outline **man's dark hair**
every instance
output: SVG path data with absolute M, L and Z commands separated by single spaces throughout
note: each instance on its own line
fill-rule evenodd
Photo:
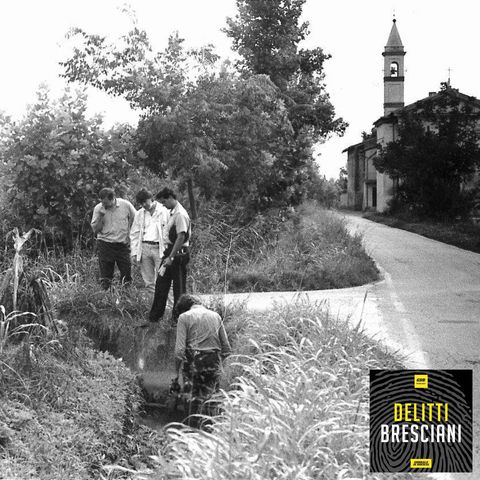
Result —
M 105 187 L 100 190 L 99 195 L 100 200 L 106 199 L 111 200 L 113 200 L 115 196 L 115 192 L 113 188 L 109 188 Z
M 143 188 L 137 192 L 136 196 L 136 200 L 138 203 L 142 203 L 149 199 L 153 198 L 153 194 L 151 192 L 144 188 Z
M 167 187 L 165 187 L 157 193 L 155 197 L 157 200 L 170 198 L 176 199 L 176 195 L 174 191 Z
M 189 294 L 182 294 L 178 300 L 175 308 L 177 317 L 178 316 L 187 311 L 194 305 L 201 305 L 201 300 L 197 297 L 193 295 Z

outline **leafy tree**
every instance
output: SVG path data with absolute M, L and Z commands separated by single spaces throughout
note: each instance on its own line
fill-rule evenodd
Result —
M 47 87 L 42 86 L 37 93 L 37 101 L 30 109 L 23 120 L 12 127 L 8 137 L 3 139 L 3 154 L 8 180 L 8 194 L 9 206 L 26 228 L 34 227 L 54 232 L 56 239 L 69 248 L 76 240 L 90 238 L 90 220 L 91 210 L 97 201 L 98 191 L 104 186 L 126 187 L 126 182 L 133 157 L 129 149 L 132 134 L 129 127 L 119 126 L 107 132 L 101 129 L 101 118 L 88 119 L 85 115 L 86 107 L 86 95 L 82 92 L 73 93 L 67 90 L 59 101 L 51 101 Z
M 237 63 L 243 71 L 249 73 L 256 73 L 268 75 L 277 86 L 283 91 L 287 89 L 289 80 L 298 72 L 302 58 L 297 51 L 297 46 L 299 42 L 305 39 L 308 33 L 308 23 L 298 24 L 305 0 L 236 0 L 238 12 L 235 18 L 228 18 L 226 32 L 233 40 L 233 47 L 243 58 Z M 319 49 L 317 58 L 320 68 L 326 57 Z
M 174 176 L 191 179 L 207 199 L 214 198 L 224 201 L 241 203 L 255 209 L 262 203 L 268 203 L 268 199 L 262 197 L 263 184 L 270 175 L 275 156 L 285 145 L 292 132 L 283 103 L 276 94 L 276 88 L 266 76 L 256 76 L 246 79 L 240 79 L 232 73 L 225 71 L 218 75 L 211 75 L 200 79 L 196 87 L 184 100 L 167 114 L 149 116 L 140 121 L 138 129 L 139 146 L 147 153 L 147 163 L 155 172 L 169 167 Z
M 89 34 L 78 28 L 72 29 L 67 36 L 77 40 L 71 57 L 61 64 L 64 68 L 63 77 L 72 82 L 77 81 L 87 85 L 91 85 L 112 95 L 124 97 L 134 109 L 138 109 L 145 114 L 168 113 L 183 97 L 194 83 L 195 78 L 189 78 L 188 71 L 195 59 L 201 58 L 206 69 L 218 60 L 210 46 L 197 50 L 185 50 L 182 40 L 176 32 L 169 37 L 167 46 L 163 52 L 154 53 L 145 31 L 139 28 L 135 18 L 132 18 L 133 28 L 116 43 L 108 43 L 107 38 L 99 35 Z M 198 64 L 194 66 L 195 70 L 199 68 Z
M 306 197 L 315 200 L 321 205 L 328 208 L 334 207 L 338 205 L 340 190 L 338 183 L 333 179 L 328 179 L 320 173 L 319 167 L 315 164 L 313 164 L 308 178 L 305 183 L 306 191 Z
M 398 120 L 399 139 L 386 145 L 375 162 L 375 166 L 379 171 L 397 179 L 399 184 L 395 202 L 421 214 L 439 218 L 453 217 L 466 214 L 471 207 L 471 193 L 462 188 L 472 177 L 475 171 L 480 165 L 480 156 L 479 139 L 476 129 L 480 115 L 474 112 L 470 104 L 461 100 L 454 89 L 444 89 L 440 97 L 432 100 L 427 99 L 419 105 L 416 110 L 405 110 Z
M 305 35 L 306 26 L 295 27 L 303 2 L 296 0 L 271 8 L 271 2 L 265 3 L 266 12 L 276 13 L 286 27 L 274 33 L 276 56 L 265 60 L 263 67 L 259 62 L 244 65 L 241 78 L 225 62 L 222 66 L 211 45 L 197 50 L 186 50 L 178 34 L 171 35 L 166 49 L 161 52 L 153 52 L 146 34 L 133 19 L 133 28 L 123 38 L 121 43 L 111 44 L 104 37 L 87 34 L 77 28 L 70 33 L 79 41 L 70 59 L 63 63 L 68 81 L 78 81 L 95 86 L 111 94 L 124 96 L 134 108 L 141 110 L 142 116 L 138 128 L 138 149 L 144 153 L 145 164 L 159 175 L 170 174 L 188 189 L 193 214 L 195 210 L 194 190 L 206 197 L 239 202 L 255 209 L 280 203 L 298 203 L 305 192 L 303 184 L 308 177 L 312 158 L 311 151 L 313 142 L 324 139 L 331 132 L 342 132 L 345 124 L 333 118 L 334 112 L 324 88 L 322 67 L 325 56 L 321 50 L 297 50 L 297 44 Z M 284 5 L 293 5 L 290 10 Z
M 134 108 L 141 109 L 143 113 L 138 126 L 137 144 L 146 165 L 159 175 L 171 174 L 188 188 L 191 210 L 195 213 L 194 188 L 207 198 L 218 198 L 225 201 L 234 201 L 256 208 L 272 203 L 274 197 L 281 196 L 283 190 L 266 191 L 276 160 L 287 148 L 293 132 L 283 100 L 279 96 L 277 87 L 265 75 L 254 75 L 248 78 L 241 78 L 225 63 L 218 69 L 218 58 L 210 47 L 197 50 L 186 50 L 177 34 L 171 36 L 167 47 L 163 52 L 153 53 L 145 33 L 135 27 L 125 36 L 123 44 L 108 44 L 104 38 L 74 30 L 75 35 L 81 39 L 81 45 L 75 48 L 73 56 L 65 62 L 65 77 L 71 81 L 79 81 L 96 86 L 114 95 L 121 95 L 128 99 Z
M 304 193 L 302 185 L 307 177 L 312 161 L 312 147 L 314 143 L 325 140 L 331 133 L 343 134 L 346 126 L 342 119 L 335 119 L 335 112 L 325 88 L 323 67 L 324 61 L 331 57 L 320 48 L 304 49 L 298 46 L 308 35 L 308 22 L 300 23 L 300 18 L 305 0 L 236 0 L 238 11 L 236 17 L 227 19 L 228 27 L 224 30 L 233 40 L 233 48 L 243 57 L 237 64 L 244 75 L 259 74 L 267 74 L 277 87 L 288 111 L 288 115 L 294 132 L 294 138 L 289 147 L 276 165 L 276 178 L 272 179 L 270 190 L 291 189 L 291 201 L 299 200 Z
M 347 192 L 348 184 L 348 172 L 346 168 L 345 167 L 341 167 L 339 171 L 339 175 L 335 182 L 340 193 L 345 193 Z

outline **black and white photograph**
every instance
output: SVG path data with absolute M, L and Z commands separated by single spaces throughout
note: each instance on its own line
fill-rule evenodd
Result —
M 5 0 L 0 5 L 0 480 L 165 480 L 169 479 L 240 480 L 477 480 L 480 476 L 480 79 L 478 24 L 480 9 L 473 1 L 325 0 L 83 0 Z

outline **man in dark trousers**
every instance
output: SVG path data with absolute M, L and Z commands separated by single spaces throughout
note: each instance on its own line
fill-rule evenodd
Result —
M 132 281 L 131 272 L 130 245 L 129 233 L 135 216 L 136 210 L 129 201 L 116 197 L 115 192 L 112 188 L 103 188 L 99 193 L 99 198 L 101 202 L 95 206 L 93 213 L 91 224 L 93 230 L 97 237 L 97 244 L 100 273 L 100 280 L 102 287 L 106 290 L 110 287 L 113 279 L 115 264 L 117 264 L 120 274 L 122 284 L 128 284 Z
M 191 222 L 188 213 L 176 198 L 175 192 L 168 188 L 164 188 L 156 195 L 156 199 L 170 211 L 170 215 L 165 230 L 165 236 L 164 241 L 166 246 L 158 276 L 156 280 L 154 298 L 149 317 L 149 322 L 159 322 L 163 318 L 170 288 L 173 282 L 173 290 L 174 302 L 172 314 L 172 325 L 176 322 L 175 307 L 181 294 L 186 293 L 187 265 L 189 261 L 189 242 L 191 234 Z
M 183 375 L 184 390 L 189 386 L 191 394 L 189 409 L 189 414 L 199 414 L 205 401 L 218 390 L 221 360 L 231 353 L 231 347 L 221 318 L 219 314 L 203 306 L 198 298 L 192 295 L 184 294 L 179 299 L 176 308 L 178 320 L 175 350 L 175 369 L 177 373 L 176 383 L 182 369 Z M 206 404 L 203 413 L 210 414 L 208 404 Z

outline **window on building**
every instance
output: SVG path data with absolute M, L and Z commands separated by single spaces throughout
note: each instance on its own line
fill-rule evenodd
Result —
M 390 76 L 393 77 L 397 77 L 398 75 L 398 63 L 396 62 L 392 62 L 390 66 Z

